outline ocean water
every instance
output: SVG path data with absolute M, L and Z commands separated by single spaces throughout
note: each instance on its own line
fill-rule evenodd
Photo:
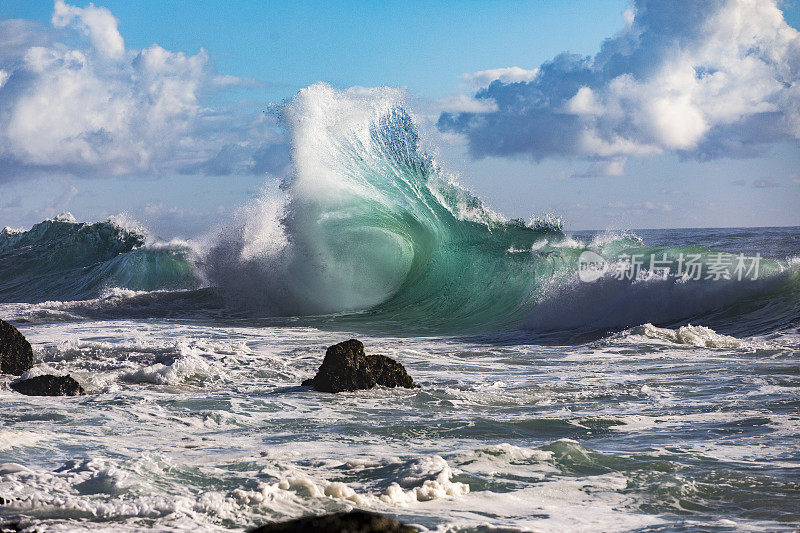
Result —
M 383 512 L 430 531 L 668 531 L 797 530 L 800 512 L 800 228 L 755 228 L 564 232 L 558 219 L 507 220 L 464 190 L 430 157 L 411 117 L 391 89 L 338 91 L 319 84 L 300 92 L 282 111 L 293 140 L 293 178 L 242 208 L 233 219 L 198 240 L 157 242 L 142 228 L 120 219 L 80 224 L 67 214 L 26 229 L 0 232 L 0 317 L 15 324 L 34 346 L 36 365 L 28 374 L 70 373 L 90 394 L 73 398 L 26 397 L 10 391 L 11 376 L 0 376 L 0 519 L 47 531 L 225 531 L 325 511 L 360 508 Z M 315 372 L 327 346 L 355 336 L 368 351 L 400 360 L 421 389 L 373 389 L 330 396 L 298 385 Z M 586 271 L 587 257 L 603 268 Z

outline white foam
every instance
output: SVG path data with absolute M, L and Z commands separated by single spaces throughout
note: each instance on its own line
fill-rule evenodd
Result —
M 577 239 L 568 236 L 563 239 L 550 245 L 556 248 L 567 248 L 579 249 L 587 247 L 585 243 Z
M 50 219 L 50 220 L 54 222 L 58 222 L 77 223 L 76 218 L 69 212 L 64 212 L 58 215 L 57 215 Z
M 473 455 L 492 461 L 501 461 L 505 462 L 520 461 L 542 461 L 549 460 L 552 456 L 551 452 L 537 449 L 520 447 L 505 443 L 501 443 L 476 450 Z
M 8 449 L 14 447 L 18 447 L 31 446 L 43 438 L 41 434 L 28 431 L 21 431 L 6 429 L 0 429 L 0 450 Z
M 617 473 L 586 477 L 557 479 L 540 483 L 513 492 L 497 493 L 487 491 L 475 492 L 454 501 L 436 502 L 427 511 L 432 513 L 446 512 L 450 518 L 443 530 L 454 530 L 484 527 L 489 531 L 493 529 L 527 531 L 570 531 L 583 532 L 606 531 L 612 532 L 636 530 L 664 523 L 658 516 L 635 511 L 643 503 L 634 496 L 624 494 L 629 482 L 624 475 Z
M 122 375 L 123 379 L 136 383 L 148 383 L 164 385 L 174 385 L 182 382 L 188 379 L 207 376 L 211 373 L 211 367 L 206 361 L 195 355 L 190 354 L 177 358 L 169 364 L 157 363 L 131 372 L 127 372 Z
M 469 486 L 464 483 L 452 481 L 453 471 L 444 459 L 438 455 L 416 461 L 409 466 L 398 481 L 391 484 L 380 498 L 384 503 L 406 506 L 419 502 L 424 502 L 437 499 L 462 496 L 469 493 Z
M 4 475 L 14 474 L 22 472 L 29 472 L 30 470 L 26 467 L 22 465 L 15 463 L 2 463 L 0 466 L 0 476 L 6 476 Z
M 16 379 L 19 381 L 25 380 L 44 375 L 49 375 L 64 376 L 68 373 L 55 368 L 48 364 L 39 364 L 29 369 Z
M 643 337 L 649 340 L 664 341 L 675 344 L 707 348 L 727 349 L 756 348 L 766 348 L 768 344 L 761 342 L 754 342 L 716 333 L 713 329 L 702 326 L 685 325 L 676 329 L 660 328 L 649 323 L 629 329 L 621 334 L 624 336 L 638 336 L 637 342 L 641 342 Z
M 1 430 L 28 432 L 26 447 L 4 447 L 0 476 L 0 496 L 14 499 L 3 511 L 32 517 L 46 529 L 134 529 L 144 523 L 153 529 L 212 531 L 234 524 L 243 528 L 317 512 L 361 508 L 387 513 L 432 530 L 491 528 L 559 530 L 637 529 L 659 524 L 665 516 L 641 512 L 642 505 L 662 497 L 634 484 L 641 470 L 578 477 L 574 468 L 621 464 L 655 434 L 654 456 L 674 454 L 677 463 L 688 454 L 716 459 L 722 469 L 729 461 L 773 468 L 796 468 L 792 452 L 798 429 L 793 414 L 763 413 L 763 402 L 796 398 L 782 366 L 793 367 L 793 354 L 781 352 L 775 360 L 777 373 L 742 373 L 739 391 L 713 385 L 704 391 L 714 396 L 683 394 L 686 385 L 732 377 L 684 373 L 686 365 L 711 365 L 724 373 L 771 362 L 734 348 L 722 355 L 717 349 L 631 333 L 577 346 L 486 344 L 453 338 L 360 337 L 370 351 L 399 358 L 424 388 L 415 391 L 379 389 L 344 395 L 322 395 L 295 387 L 318 367 L 325 347 L 352 334 L 306 328 L 251 327 L 158 320 L 114 320 L 25 325 L 42 367 L 97 380 L 99 393 L 78 404 L 13 395 L 14 415 Z M 760 418 L 757 434 L 736 439 L 712 438 L 692 442 L 698 427 L 736 424 L 745 418 Z M 146 370 L 156 377 L 124 382 L 123 375 Z M 597 432 L 602 434 L 606 457 L 591 449 Z M 624 423 L 598 426 L 588 423 L 602 418 Z M 567 431 L 578 440 L 551 441 Z M 660 352 L 658 365 L 642 354 Z M 673 368 L 683 377 L 679 384 L 670 379 Z M 753 527 L 754 520 L 741 520 L 740 528 Z M 77 460 L 63 464 L 66 452 Z M 713 409 L 724 401 L 731 410 Z M 199 359 L 200 373 L 190 370 Z M 2 391 L 3 402 L 14 393 Z
M 0 236 L 6 236 L 8 237 L 22 233 L 27 230 L 18 228 L 12 228 L 9 226 L 5 226 L 0 232 Z

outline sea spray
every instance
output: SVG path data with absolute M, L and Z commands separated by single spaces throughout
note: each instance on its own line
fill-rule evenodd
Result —
M 257 218 L 244 221 L 214 249 L 208 259 L 212 283 L 220 288 L 229 303 L 263 312 L 292 315 L 370 311 L 388 318 L 405 311 L 409 321 L 426 316 L 450 315 L 454 324 L 504 322 L 504 315 L 516 309 L 534 282 L 529 258 L 514 258 L 505 253 L 511 247 L 530 249 L 535 242 L 549 235 L 556 242 L 564 237 L 559 228 L 539 223 L 534 228 L 518 222 L 508 222 L 484 207 L 481 201 L 451 182 L 428 155 L 420 150 L 418 132 L 410 114 L 401 105 L 399 92 L 386 89 L 337 91 L 322 83 L 302 90 L 284 110 L 285 120 L 292 133 L 295 175 L 282 187 L 283 199 L 260 199 L 249 210 Z M 257 254 L 252 254 L 252 235 L 270 234 Z M 492 294 L 493 303 L 481 298 Z M 273 208 L 269 213 L 262 209 L 266 204 Z

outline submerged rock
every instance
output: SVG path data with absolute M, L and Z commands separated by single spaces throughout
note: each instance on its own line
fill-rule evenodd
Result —
M 0 372 L 15 375 L 21 375 L 33 366 L 33 352 L 30 344 L 20 332 L 12 325 L 0 319 Z
M 250 533 L 314 533 L 319 532 L 342 533 L 414 533 L 416 530 L 393 519 L 376 513 L 360 511 L 334 513 L 320 516 L 306 517 L 284 522 L 263 525 L 250 531 Z
M 41 375 L 35 377 L 15 382 L 10 385 L 12 389 L 19 393 L 31 396 L 72 396 L 83 395 L 86 393 L 79 383 L 70 376 Z
M 311 386 L 317 391 L 334 393 L 338 392 L 372 388 L 376 385 L 382 385 L 388 387 L 402 387 L 411 388 L 415 387 L 412 379 L 401 364 L 391 358 L 381 355 L 365 356 L 362 342 L 355 339 L 350 340 L 334 345 L 328 348 L 323 362 L 314 378 L 303 381 L 302 386 Z

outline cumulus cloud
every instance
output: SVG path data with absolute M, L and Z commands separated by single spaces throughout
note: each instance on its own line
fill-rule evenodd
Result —
M 107 8 L 90 6 L 84 9 L 66 4 L 63 0 L 56 0 L 52 17 L 52 23 L 54 27 L 59 28 L 72 27 L 80 30 L 89 37 L 94 48 L 101 54 L 109 58 L 118 60 L 122 58 L 125 52 L 124 41 L 117 29 L 118 21 Z
M 530 78 L 514 80 L 500 74 L 474 97 L 492 102 L 495 112 L 443 112 L 438 119 L 439 129 L 466 135 L 473 156 L 526 156 L 536 160 L 553 157 L 583 157 L 595 162 L 589 173 L 611 175 L 621 174 L 626 157 L 672 152 L 688 158 L 747 157 L 759 155 L 773 142 L 797 142 L 800 137 L 800 34 L 786 23 L 775 0 L 718 0 L 711 2 L 685 2 L 681 0 L 637 0 L 632 10 L 623 13 L 624 27 L 617 35 L 605 41 L 594 58 L 564 53 L 540 66 Z
M 0 20 L 0 180 L 23 176 L 38 171 L 60 171 L 84 176 L 140 174 L 195 171 L 208 174 L 252 173 L 273 170 L 272 163 L 283 164 L 272 152 L 283 141 L 275 128 L 275 119 L 262 113 L 252 116 L 207 106 L 208 96 L 226 87 L 251 84 L 253 80 L 217 75 L 205 49 L 193 55 L 166 50 L 156 44 L 140 50 L 127 49 L 111 11 L 91 4 L 84 9 L 56 0 L 50 28 L 22 20 Z

